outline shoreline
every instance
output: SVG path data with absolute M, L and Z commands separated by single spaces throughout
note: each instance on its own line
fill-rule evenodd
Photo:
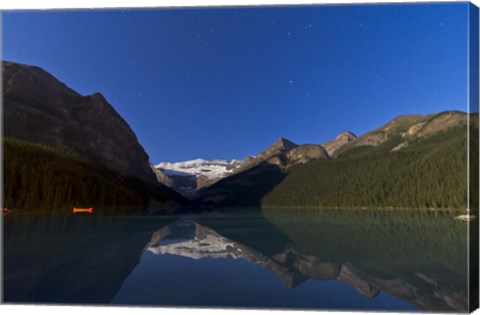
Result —
M 349 207 L 327 206 L 263 206 L 263 205 L 259 207 L 262 209 L 300 209 L 323 210 L 347 210 L 366 211 L 370 210 L 381 211 L 411 211 L 434 212 L 460 213 L 465 213 L 465 209 L 459 208 L 421 208 L 399 207 Z

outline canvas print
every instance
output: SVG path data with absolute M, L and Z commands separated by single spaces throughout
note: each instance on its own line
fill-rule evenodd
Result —
M 277 309 L 358 310 L 459 313 L 474 311 L 478 303 L 478 8 L 469 2 L 437 3 L 225 7 L 53 10 L 6 10 L 2 12 L 2 161 L 3 304 L 44 304 Z

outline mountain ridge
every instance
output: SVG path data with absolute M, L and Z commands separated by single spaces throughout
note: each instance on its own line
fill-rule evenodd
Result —
M 279 207 L 284 206 L 293 207 L 297 206 L 308 207 L 326 206 L 341 207 L 395 206 L 426 208 L 450 207 L 457 208 L 461 207 L 461 189 L 450 188 L 455 192 L 447 198 L 433 198 L 432 191 L 425 192 L 421 199 L 419 195 L 424 189 L 408 190 L 397 188 L 391 193 L 385 193 L 394 186 L 392 182 L 382 177 L 389 171 L 390 180 L 398 176 L 398 181 L 413 187 L 430 183 L 417 183 L 417 177 L 412 177 L 410 169 L 419 174 L 428 175 L 427 168 L 438 168 L 434 175 L 435 179 L 432 183 L 439 191 L 443 191 L 442 178 L 449 178 L 449 187 L 459 179 L 465 172 L 461 163 L 466 157 L 466 152 L 457 150 L 462 146 L 466 148 L 468 114 L 460 111 L 445 111 L 440 113 L 427 115 L 404 115 L 395 118 L 380 127 L 355 138 L 352 132 L 342 132 L 333 140 L 322 145 L 300 145 L 284 153 L 273 150 L 273 155 L 234 175 L 223 179 L 201 191 L 197 203 L 224 206 L 240 205 Z M 448 162 L 443 157 L 449 149 L 452 156 L 457 156 L 457 163 L 448 166 L 459 170 L 455 173 L 446 173 L 440 168 Z M 383 178 L 390 186 L 375 186 L 375 191 L 367 191 L 359 195 L 356 191 L 371 189 L 372 183 L 381 182 Z M 308 147 L 325 152 L 314 155 L 295 152 Z M 374 168 L 390 167 L 380 173 L 376 172 L 362 172 L 367 165 Z M 391 197 L 384 197 L 396 191 L 404 195 L 404 202 Z M 403 167 L 391 168 L 392 163 L 408 163 L 408 168 Z M 430 161 L 430 165 L 419 162 L 419 154 Z M 360 201 L 360 195 L 376 201 Z M 354 180 L 359 182 L 356 190 L 352 190 Z M 318 198 L 328 200 L 328 204 L 319 203 Z M 359 161 L 360 157 L 368 163 L 363 166 Z M 337 197 L 347 191 L 351 196 Z M 478 128 L 478 122 L 471 124 L 472 128 Z M 329 156 L 325 146 L 331 150 L 332 156 Z M 371 163 L 378 158 L 383 162 Z M 437 156 L 429 151 L 439 151 Z M 297 160 L 291 157 L 303 157 Z M 371 174 L 376 174 L 374 179 Z M 391 155 L 398 153 L 402 155 Z
M 452 110 L 426 115 L 399 115 L 381 126 L 358 137 L 351 131 L 342 131 L 333 140 L 320 144 L 298 144 L 282 136 L 255 156 L 248 156 L 243 160 L 209 160 L 199 159 L 174 163 L 163 162 L 154 166 L 149 161 L 149 157 L 131 128 L 100 92 L 83 96 L 73 90 L 49 73 L 38 67 L 4 61 L 2 65 L 4 95 L 5 139 L 15 139 L 54 148 L 60 152 L 68 152 L 69 163 L 81 160 L 109 170 L 122 180 L 129 179 L 137 183 L 148 183 L 148 191 L 156 190 L 182 203 L 189 202 L 177 192 L 182 192 L 200 203 L 228 205 L 238 199 L 238 193 L 243 196 L 242 204 L 258 204 L 263 197 L 276 189 L 279 184 L 303 167 L 308 168 L 312 165 L 339 165 L 345 162 L 332 162 L 359 158 L 380 157 L 380 153 L 391 158 L 390 153 L 402 153 L 404 157 L 415 151 L 428 156 L 427 148 L 432 149 L 434 144 L 453 143 L 447 137 L 456 137 L 456 143 L 450 150 L 458 150 L 469 123 L 474 128 L 478 128 L 478 119 L 469 120 L 469 114 L 456 110 Z M 45 156 L 51 154 L 17 142 L 11 142 L 9 148 L 18 153 L 28 148 Z M 312 187 L 320 187 L 321 178 L 316 178 L 317 184 Z M 106 174 L 93 172 L 101 178 Z M 315 173 L 305 175 L 323 176 Z M 225 204 L 222 200 L 231 200 Z M 420 146 L 425 149 L 416 150 Z
M 370 150 L 380 150 L 383 146 L 388 145 L 391 152 L 403 150 L 422 139 L 432 136 L 445 129 L 466 123 L 467 114 L 460 111 L 445 111 L 440 113 L 425 115 L 399 115 L 381 126 L 358 137 L 352 131 L 342 131 L 333 140 L 320 144 L 298 144 L 284 137 L 279 138 L 264 150 L 254 157 L 244 160 L 231 172 L 204 184 L 192 188 L 189 197 L 198 197 L 207 191 L 209 187 L 230 177 L 250 171 L 251 174 L 260 174 L 262 170 L 251 170 L 255 168 L 265 168 L 272 170 L 265 165 L 273 165 L 283 172 L 297 165 L 305 164 L 315 160 L 324 160 L 335 159 Z M 245 174 L 246 178 L 250 177 L 249 173 Z M 212 199 L 217 200 L 217 196 Z
M 156 179 L 148 166 L 149 157 L 142 146 L 138 143 L 138 139 L 128 124 L 107 101 L 101 93 L 83 96 L 73 90 L 40 67 L 23 65 L 7 62 L 2 62 L 2 66 L 4 78 L 4 113 L 5 121 L 4 136 L 74 150 L 81 155 L 95 162 L 101 162 L 123 175 L 138 177 L 153 183 Z
M 181 204 L 187 201 L 174 191 L 157 181 L 156 175 L 150 167 L 149 158 L 129 124 L 121 117 L 101 93 L 83 96 L 67 86 L 51 74 L 39 67 L 3 61 L 2 66 L 4 99 L 3 100 L 4 128 L 4 139 L 15 139 L 24 142 L 11 142 L 6 159 L 19 172 L 24 171 L 9 158 L 20 157 L 18 153 L 29 149 L 31 154 L 55 157 L 52 161 L 45 160 L 45 171 L 52 172 L 55 158 L 79 172 L 85 170 L 79 163 L 86 162 L 96 167 L 87 171 L 93 183 L 104 180 L 107 173 L 123 182 L 128 178 L 130 188 L 143 196 L 160 196 L 161 203 L 171 200 Z M 47 151 L 28 144 L 40 144 L 53 150 Z M 18 185 L 16 178 L 6 178 L 9 185 Z M 17 207 L 22 207 L 15 198 L 10 198 Z M 69 200 L 73 203 L 74 196 L 64 196 Z M 48 186 L 41 186 L 43 190 L 48 191 Z M 162 208 L 157 202 L 149 203 Z M 72 186 L 82 184 L 72 182 Z M 27 163 L 34 165 L 36 160 Z M 62 153 L 68 152 L 67 157 Z M 38 200 L 40 206 L 42 201 Z

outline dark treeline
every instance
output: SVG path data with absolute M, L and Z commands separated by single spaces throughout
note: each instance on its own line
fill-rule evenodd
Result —
M 467 201 L 467 134 L 465 127 L 455 127 L 413 144 L 397 152 L 389 152 L 399 139 L 395 139 L 378 147 L 355 148 L 334 160 L 317 160 L 306 164 L 293 167 L 283 181 L 262 198 L 262 206 L 299 207 L 322 207 L 425 208 L 450 208 L 465 209 Z
M 145 208 L 149 198 L 139 190 L 131 185 L 127 179 L 123 179 L 108 170 L 93 166 L 70 155 L 42 146 L 22 141 L 4 138 L 3 147 L 4 151 L 4 205 L 12 209 L 70 211 L 74 207 L 93 207 L 102 209 L 124 207 L 132 208 L 134 207 Z
M 317 160 L 293 167 L 284 173 L 279 170 L 280 179 L 271 184 L 271 174 L 257 174 L 253 172 L 248 181 L 256 184 L 255 201 L 250 201 L 251 187 L 245 188 L 245 193 L 235 187 L 226 185 L 237 178 L 226 179 L 218 193 L 236 193 L 230 198 L 234 204 L 251 204 L 265 207 L 358 208 L 402 208 L 415 209 L 436 208 L 465 209 L 467 205 L 467 134 L 464 127 L 455 127 L 414 143 L 396 152 L 389 151 L 402 139 L 396 137 L 379 146 L 355 148 L 344 152 L 339 158 L 330 160 Z M 4 139 L 4 201 L 6 206 L 13 209 L 58 210 L 70 210 L 74 207 L 119 208 L 145 208 L 151 196 L 160 201 L 165 201 L 168 194 L 137 180 L 123 178 L 105 168 L 88 163 L 69 153 L 13 139 Z

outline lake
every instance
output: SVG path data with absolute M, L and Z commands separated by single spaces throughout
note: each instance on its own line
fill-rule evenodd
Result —
M 164 306 L 204 306 L 252 308 L 322 309 L 465 312 L 468 308 L 467 223 L 454 220 L 452 213 L 404 211 L 281 209 L 223 209 L 206 212 L 144 216 L 120 215 L 116 216 L 98 215 L 10 214 L 4 218 L 4 299 L 6 303 L 127 305 Z

